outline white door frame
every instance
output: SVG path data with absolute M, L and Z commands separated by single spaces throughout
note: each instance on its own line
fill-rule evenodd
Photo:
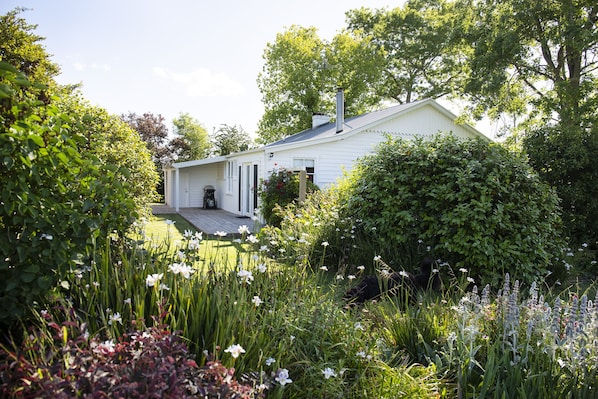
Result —
M 243 162 L 241 169 L 240 183 L 241 190 L 240 194 L 241 202 L 241 215 L 243 216 L 252 217 L 254 214 L 254 210 L 257 205 L 254 200 L 255 196 L 254 194 L 258 187 L 254 187 L 254 183 L 256 175 L 256 163 L 250 162 Z

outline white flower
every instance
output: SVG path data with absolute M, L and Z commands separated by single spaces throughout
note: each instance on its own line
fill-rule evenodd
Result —
M 357 330 L 359 330 L 363 331 L 364 329 L 363 325 L 359 322 L 357 322 L 354 324 L 354 328 Z
M 336 280 L 344 280 L 344 276 L 340 274 L 336 275 Z
M 186 229 L 184 232 L 183 237 L 187 239 L 189 239 L 193 236 L 193 232 L 190 230 Z
M 325 379 L 329 379 L 331 377 L 335 377 L 337 376 L 336 372 L 332 369 L 328 367 L 326 367 L 322 372 L 324 376 Z
M 327 241 L 323 241 L 321 245 L 325 247 L 328 247 L 329 246 L 329 242 Z
M 230 353 L 233 358 L 238 358 L 240 354 L 244 353 L 246 352 L 242 346 L 237 344 L 235 344 L 230 346 L 223 352 L 227 352 Z
M 320 269 L 324 271 L 328 271 L 328 270 L 327 266 L 323 265 L 325 266 L 321 266 Z
M 359 265 L 361 266 L 357 266 L 357 269 L 361 271 L 364 271 L 365 270 L 365 266 L 363 265 Z
M 247 225 L 241 225 L 243 226 L 239 226 L 238 230 L 239 234 L 249 234 L 250 232 L 250 231 Z
M 288 383 L 292 383 L 292 381 L 289 377 L 289 374 L 287 369 L 279 369 L 275 378 L 275 380 L 283 386 L 287 384 Z
M 159 286 L 160 291 L 161 290 L 165 290 L 168 291 L 171 289 L 165 284 L 161 283 Z
M 253 275 L 252 275 L 251 271 L 249 271 L 241 269 L 237 274 L 237 276 L 242 280 L 240 281 L 244 282 L 248 284 L 252 284 L 251 283 L 254 279 Z
M 263 264 L 258 264 L 257 268 L 260 273 L 264 273 L 268 270 L 267 269 L 266 265 L 262 263 Z
M 255 236 L 254 235 L 250 235 L 247 237 L 247 241 L 250 243 L 255 244 L 259 243 L 259 239 Z
M 377 262 L 381 260 L 382 259 L 380 255 L 377 255 L 374 257 L 374 261 Z
M 274 358 L 270 357 L 268 358 L 267 358 L 265 362 L 266 366 L 270 366 L 277 361 Z
M 475 280 L 471 277 L 467 277 L 467 281 L 470 283 L 475 283 Z
M 129 305 L 131 305 L 132 301 L 131 298 L 128 298 L 124 300 L 124 304 Z
M 349 275 L 346 277 L 350 280 L 352 280 L 356 278 L 356 276 L 354 275 Z
M 104 355 L 109 354 L 114 352 L 115 345 L 113 341 L 109 340 L 110 341 L 105 341 L 102 343 L 96 344 L 92 344 L 93 348 L 92 348 L 95 353 L 103 354 Z
M 409 273 L 403 270 L 402 269 L 399 273 L 399 275 L 403 276 L 404 277 L 409 277 Z
M 170 226 L 175 224 L 176 222 L 169 219 L 168 218 L 165 222 L 166 224 Z
M 45 239 L 50 241 L 53 240 L 53 235 L 49 234 L 44 234 L 46 233 L 42 234 L 41 233 L 40 239 Z
M 465 268 L 460 268 L 459 271 L 463 273 L 468 273 L 468 270 Z
M 152 287 L 163 277 L 163 273 L 158 273 L 160 274 L 152 274 L 146 277 L 146 284 L 148 287 Z
M 191 266 L 186 264 L 187 263 L 174 263 L 169 266 L 169 269 L 173 274 L 178 275 L 176 274 L 181 274 L 184 278 L 189 279 L 191 274 L 195 271 L 194 270 Z
M 261 305 L 263 302 L 260 297 L 256 295 L 252 298 L 252 302 L 254 303 L 256 307 Z
M 356 353 L 356 356 L 363 358 L 366 358 L 367 355 L 365 351 L 360 351 Z
M 227 234 L 227 233 L 222 231 L 218 231 L 214 234 L 217 236 L 221 237 L 225 237 Z
M 198 250 L 200 247 L 200 240 L 196 239 L 197 238 L 193 238 L 189 240 L 189 242 L 188 246 L 189 250 Z
M 109 325 L 113 325 L 112 324 L 117 322 L 121 324 L 122 326 L 122 318 L 120 314 L 118 312 L 111 315 L 110 316 L 108 322 Z

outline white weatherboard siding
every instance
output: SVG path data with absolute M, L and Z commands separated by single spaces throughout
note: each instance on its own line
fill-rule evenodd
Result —
M 204 187 L 211 184 L 216 190 L 216 199 L 219 204 L 224 186 L 224 175 L 222 169 L 221 163 L 214 163 L 205 165 L 189 167 L 179 170 L 179 207 L 183 208 L 194 207 L 203 207 Z
M 464 127 L 456 124 L 451 119 L 429 107 L 422 107 L 403 114 L 399 115 L 385 122 L 362 131 L 343 137 L 342 134 L 324 141 L 315 142 L 311 145 L 305 143 L 301 146 L 292 146 L 281 151 L 271 148 L 274 155 L 267 164 L 269 173 L 276 167 L 284 167 L 291 170 L 294 158 L 306 158 L 315 160 L 315 182 L 319 187 L 324 188 L 334 183 L 343 175 L 343 171 L 348 171 L 352 169 L 357 159 L 373 152 L 378 144 L 386 140 L 387 134 L 406 139 L 412 139 L 417 136 L 430 137 L 442 132 L 446 133 L 451 132 L 459 137 L 468 138 L 474 137 L 475 133 Z

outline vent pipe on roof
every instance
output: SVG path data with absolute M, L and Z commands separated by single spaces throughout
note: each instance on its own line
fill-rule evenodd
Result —
M 342 88 L 338 88 L 336 95 L 336 133 L 339 133 L 343 131 L 344 119 L 344 92 Z

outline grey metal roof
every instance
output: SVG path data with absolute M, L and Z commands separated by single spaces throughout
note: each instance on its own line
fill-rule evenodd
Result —
M 373 123 L 386 118 L 397 113 L 401 112 L 420 104 L 427 100 L 422 100 L 404 104 L 398 105 L 356 116 L 345 119 L 343 126 L 343 132 L 336 133 L 336 122 L 331 122 L 312 129 L 308 129 L 277 141 L 266 145 L 265 148 L 286 144 L 290 144 L 331 137 L 335 137 L 347 134 L 355 130 L 361 129 Z

